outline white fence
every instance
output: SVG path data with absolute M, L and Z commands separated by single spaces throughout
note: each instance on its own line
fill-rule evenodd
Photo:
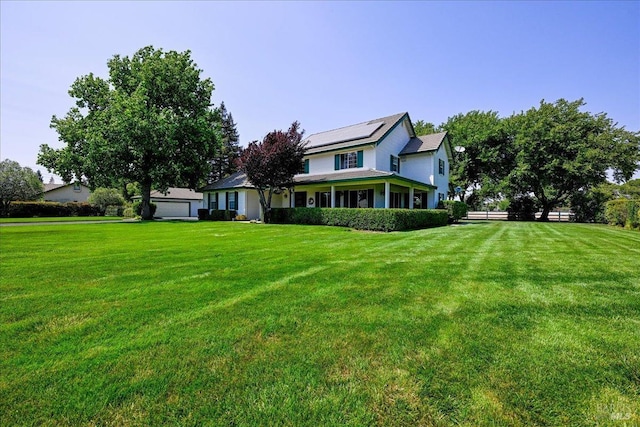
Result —
M 470 220 L 508 220 L 508 213 L 503 211 L 469 211 L 465 219 Z M 554 211 L 549 213 L 549 221 L 564 222 L 569 222 L 573 214 L 569 212 Z M 535 215 L 537 220 L 541 216 L 541 212 L 537 212 Z

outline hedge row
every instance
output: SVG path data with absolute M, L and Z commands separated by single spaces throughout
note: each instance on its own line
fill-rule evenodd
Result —
M 609 224 L 629 228 L 640 228 L 640 200 L 616 199 L 607 202 L 605 206 L 605 219 Z
M 92 216 L 99 216 L 101 213 L 99 207 L 88 203 L 72 202 L 67 203 L 49 202 L 17 202 L 10 203 L 7 216 L 15 218 L 46 217 Z
M 271 222 L 281 224 L 296 224 L 342 226 L 362 230 L 383 231 L 388 232 L 426 228 L 446 225 L 448 221 L 447 211 L 431 209 L 425 210 L 391 209 L 362 209 L 340 208 L 272 208 L 271 213 Z
M 236 217 L 236 210 L 211 210 L 208 214 L 202 215 L 199 209 L 199 219 L 202 219 L 216 221 L 230 221 Z

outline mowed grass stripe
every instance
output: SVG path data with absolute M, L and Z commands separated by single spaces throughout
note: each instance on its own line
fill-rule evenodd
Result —
M 369 233 L 329 227 L 275 226 L 229 223 L 151 223 L 0 228 L 0 424 L 5 425 L 455 425 L 632 425 L 640 422 L 640 274 L 637 261 L 638 233 L 606 227 L 565 224 L 481 222 L 452 227 L 397 233 Z

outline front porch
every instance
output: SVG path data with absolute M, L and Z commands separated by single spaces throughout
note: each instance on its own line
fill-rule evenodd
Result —
M 394 208 L 421 209 L 434 208 L 437 204 L 434 191 L 436 187 L 397 176 L 396 174 L 376 171 L 365 171 L 371 176 L 354 177 L 342 176 L 296 176 L 296 184 L 290 202 L 292 207 L 360 208 Z

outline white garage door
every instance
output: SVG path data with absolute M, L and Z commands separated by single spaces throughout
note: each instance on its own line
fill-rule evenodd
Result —
M 190 206 L 189 202 L 164 202 L 156 201 L 157 208 L 155 216 L 160 217 L 186 217 L 190 216 Z

